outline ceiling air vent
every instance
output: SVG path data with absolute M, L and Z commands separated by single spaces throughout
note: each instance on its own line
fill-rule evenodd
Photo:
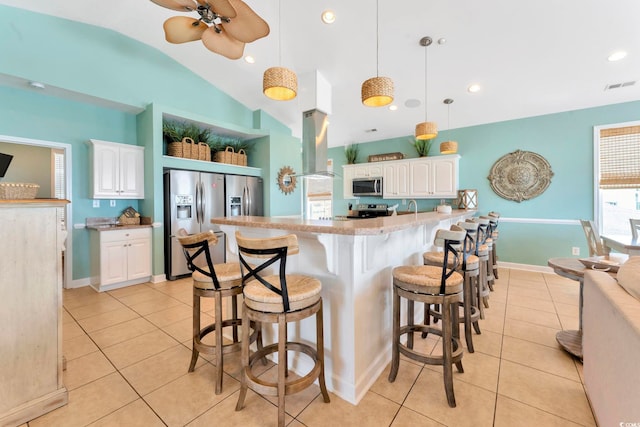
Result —
M 615 89 L 632 86 L 635 85 L 636 81 L 629 81 L 627 82 L 610 84 L 606 86 L 604 90 L 610 90 Z

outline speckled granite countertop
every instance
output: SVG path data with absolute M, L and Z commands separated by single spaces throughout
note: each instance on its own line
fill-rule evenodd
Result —
M 216 224 L 260 228 L 331 234 L 352 235 L 379 235 L 425 224 L 432 224 L 449 219 L 456 221 L 464 217 L 469 217 L 475 214 L 476 210 L 454 210 L 449 214 L 444 214 L 433 212 L 428 212 L 364 219 L 318 220 L 310 220 L 293 217 L 267 217 L 249 216 L 219 217 L 211 219 L 211 223 Z
M 151 228 L 153 225 L 87 225 L 86 228 L 90 230 L 96 230 L 101 232 L 104 231 L 108 231 L 128 229 Z

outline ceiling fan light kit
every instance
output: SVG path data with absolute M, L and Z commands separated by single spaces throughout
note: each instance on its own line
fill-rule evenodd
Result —
M 263 92 L 269 99 L 285 101 L 295 98 L 297 94 L 297 75 L 291 70 L 284 67 L 271 67 L 264 72 L 263 79 Z
M 198 3 L 194 0 L 151 0 L 152 2 L 168 9 L 185 12 L 197 12 L 200 18 L 182 16 L 172 17 L 166 20 L 163 26 L 165 33 L 165 37 L 168 42 L 177 44 L 201 40 L 207 49 L 230 59 L 238 59 L 242 57 L 245 43 L 249 43 L 268 35 L 270 31 L 268 24 L 245 3 L 241 0 L 198 0 Z
M 435 122 L 429 122 L 427 119 L 427 47 L 432 44 L 432 37 L 425 36 L 419 40 L 419 44 L 425 48 L 425 83 L 424 87 L 425 91 L 424 103 L 425 109 L 425 121 L 417 124 L 415 128 L 415 138 L 421 140 L 427 140 L 435 138 L 438 134 L 437 125 Z

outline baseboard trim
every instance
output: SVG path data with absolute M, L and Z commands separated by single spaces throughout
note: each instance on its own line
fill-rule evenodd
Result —
M 501 268 L 529 271 L 545 273 L 555 273 L 551 267 L 545 266 L 533 265 L 517 263 L 506 262 L 502 262 L 498 261 L 498 267 Z

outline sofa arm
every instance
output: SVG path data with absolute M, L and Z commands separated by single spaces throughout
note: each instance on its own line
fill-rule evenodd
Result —
M 640 395 L 640 370 L 637 363 L 637 358 L 640 353 L 640 302 L 625 291 L 610 274 L 602 272 L 590 271 L 585 274 L 583 294 L 583 354 L 585 387 L 599 426 L 617 426 L 621 423 L 640 422 L 640 405 L 637 400 Z

